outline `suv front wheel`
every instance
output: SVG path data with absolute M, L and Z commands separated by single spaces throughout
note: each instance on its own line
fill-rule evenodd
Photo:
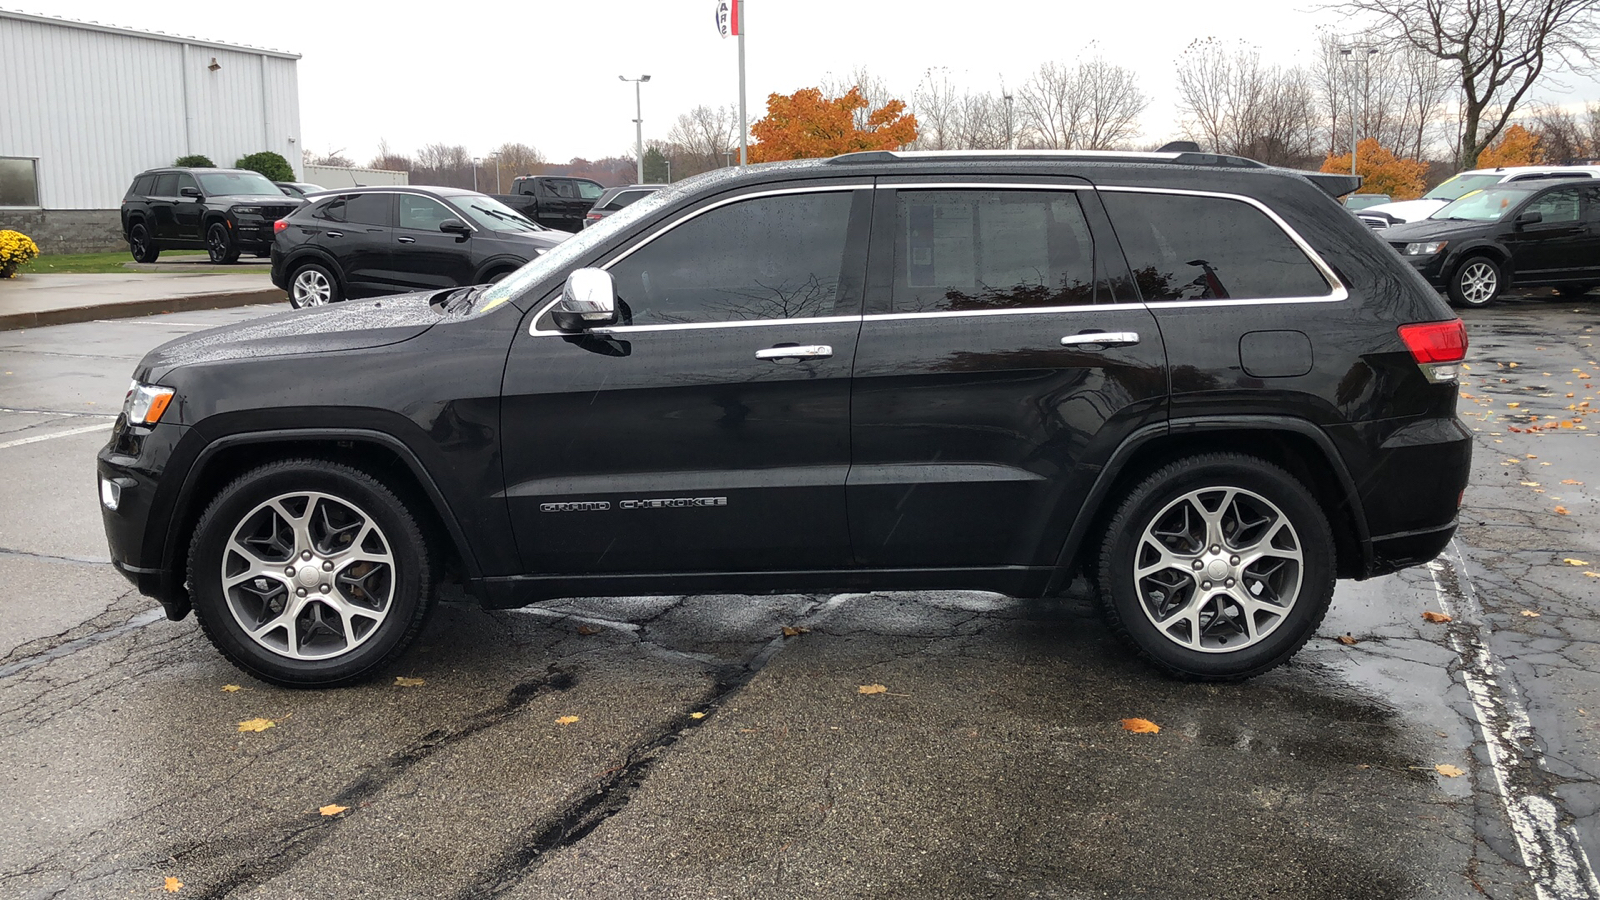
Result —
M 261 680 L 292 687 L 331 686 L 363 679 L 402 651 L 420 629 L 431 603 L 430 558 L 418 521 L 399 497 L 371 475 L 341 464 L 314 458 L 270 463 L 238 477 L 215 497 L 197 524 L 189 555 L 189 588 L 196 615 L 211 642 L 238 667 Z
M 1473 256 L 1462 262 L 1450 280 L 1448 288 L 1449 297 L 1453 305 L 1460 307 L 1481 307 L 1489 305 L 1499 296 L 1505 287 L 1503 269 L 1497 262 L 1485 256 Z
M 236 264 L 241 252 L 234 242 L 232 233 L 224 223 L 219 221 L 211 224 L 207 231 L 206 246 L 211 262 L 221 264 Z
M 1233 453 L 1215 453 L 1181 459 L 1148 476 L 1125 498 L 1110 523 L 1100 553 L 1099 583 L 1102 606 L 1114 630 L 1159 667 L 1182 678 L 1207 681 L 1243 679 L 1286 663 L 1318 627 L 1331 601 L 1335 581 L 1333 537 L 1325 516 L 1311 492 L 1281 468 L 1254 457 Z

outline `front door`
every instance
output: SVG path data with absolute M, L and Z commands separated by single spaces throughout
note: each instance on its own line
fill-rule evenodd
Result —
M 1511 252 L 1515 280 L 1559 280 L 1580 275 L 1591 263 L 1593 248 L 1587 224 L 1582 215 L 1579 186 L 1572 186 L 1547 191 L 1513 214 L 1518 215 L 1529 212 L 1540 212 L 1541 221 L 1524 225 L 1512 225 L 1513 231 L 1505 235 L 1504 240 Z
M 1163 416 L 1166 386 L 1162 337 L 1150 312 L 1131 295 L 1114 297 L 1104 266 L 1114 255 L 1093 190 L 1082 180 L 1057 179 L 1004 186 L 909 184 L 878 191 L 866 312 L 857 355 L 851 408 L 853 461 L 847 492 L 855 560 L 873 568 L 1022 568 L 1054 566 L 1077 503 L 1086 493 L 1108 432 L 1125 433 Z
M 401 289 L 422 290 L 470 284 L 473 278 L 472 236 L 440 232 L 439 225 L 447 221 L 464 222 L 465 218 L 430 197 L 400 192 L 397 196 L 398 216 L 393 238 L 390 264 L 391 278 Z
M 178 192 L 178 173 L 168 172 L 157 175 L 148 200 L 151 218 L 150 230 L 153 237 L 159 240 L 173 240 L 176 236 L 175 206 L 180 202 L 192 202 L 187 198 L 181 197 Z
M 200 241 L 204 239 L 202 217 L 204 209 L 203 196 L 182 196 L 185 187 L 199 193 L 200 187 L 193 175 L 187 172 L 178 172 L 177 177 L 178 196 L 173 208 L 174 213 L 173 238 L 180 241 Z
M 575 335 L 556 333 L 548 312 L 535 311 L 512 347 L 503 387 L 502 418 L 508 504 L 525 567 L 534 574 L 761 571 L 843 568 L 850 560 L 843 491 L 850 460 L 849 380 L 860 323 L 859 305 L 871 191 L 842 186 L 709 201 L 649 233 L 604 263 L 614 278 L 622 324 L 599 333 Z

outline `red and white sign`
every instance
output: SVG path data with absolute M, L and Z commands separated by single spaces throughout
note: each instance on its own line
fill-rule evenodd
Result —
M 741 34 L 740 7 L 742 7 L 742 0 L 718 0 L 716 11 L 716 20 L 719 33 L 724 37 Z

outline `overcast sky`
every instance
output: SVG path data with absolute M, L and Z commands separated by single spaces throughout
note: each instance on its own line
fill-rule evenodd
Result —
M 532 144 L 554 162 L 631 153 L 635 90 L 617 76 L 652 75 L 643 89 L 645 138 L 664 137 L 678 114 L 700 104 L 737 103 L 737 41 L 715 32 L 714 0 L 611 0 L 607 2 L 479 2 L 386 4 L 291 0 L 257 3 L 174 0 L 139 5 L 120 0 L 0 0 L 6 8 L 286 50 L 300 54 L 301 146 L 313 154 L 341 148 L 359 164 L 368 161 L 382 137 L 395 149 L 409 154 L 428 142 L 460 143 L 477 156 L 508 140 Z M 947 67 L 955 81 L 977 87 L 1017 86 L 1044 60 L 1070 61 L 1087 49 L 1135 70 L 1152 102 L 1142 118 L 1144 142 L 1175 137 L 1174 60 L 1191 41 L 1209 36 L 1251 42 L 1273 63 L 1310 63 L 1317 25 L 1337 26 L 1339 18 L 1275 2 L 1164 0 L 1078 2 L 947 3 L 845 0 L 749 0 L 746 4 L 749 121 L 763 116 L 767 94 L 814 86 L 829 72 L 842 76 L 863 64 L 907 99 L 928 67 Z M 1549 97 L 1564 104 L 1600 99 L 1600 84 L 1569 79 L 1569 90 Z

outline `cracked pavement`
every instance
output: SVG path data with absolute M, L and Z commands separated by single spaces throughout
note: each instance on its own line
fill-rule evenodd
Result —
M 219 657 L 191 619 L 171 624 L 106 564 L 91 468 L 102 432 L 64 433 L 111 419 L 137 357 L 169 336 L 277 310 L 250 308 L 0 333 L 0 526 L 0 753 L 0 896 L 94 898 L 157 894 L 168 876 L 184 883 L 178 895 L 213 898 L 1020 897 L 1588 898 L 1590 888 L 1562 860 L 1600 854 L 1600 633 L 1596 613 L 1599 564 L 1600 423 L 1576 406 L 1595 392 L 1594 307 L 1536 296 L 1466 313 L 1473 344 L 1461 410 L 1479 441 L 1458 544 L 1435 565 L 1364 583 L 1342 582 L 1322 631 L 1291 665 L 1242 685 L 1188 685 L 1156 676 L 1114 641 L 1079 584 L 1064 600 L 1030 601 L 972 592 L 564 600 L 495 613 L 447 597 L 410 651 L 384 677 L 350 689 L 290 692 L 250 680 Z M 1129 734 L 1117 724 L 1130 716 L 1159 722 L 1159 735 Z M 1450 611 L 1448 625 L 1424 622 L 1422 610 Z M 270 719 L 266 731 L 240 733 L 240 721 Z

